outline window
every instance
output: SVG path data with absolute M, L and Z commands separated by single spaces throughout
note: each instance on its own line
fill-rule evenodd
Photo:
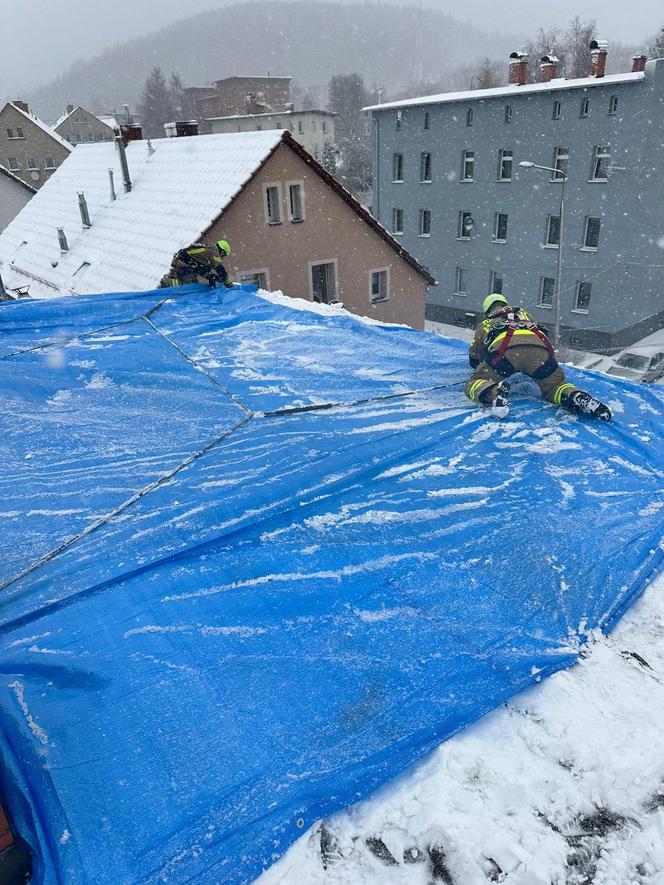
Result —
M 329 303 L 337 299 L 336 290 L 336 259 L 322 262 L 314 262 L 310 263 L 310 278 L 312 299 L 317 302 L 322 303 Z
M 281 223 L 281 184 L 271 184 L 265 186 L 265 215 L 267 224 L 277 224 Z
M 458 219 L 458 229 L 457 238 L 462 239 L 469 240 L 471 232 L 474 226 L 471 213 L 470 211 L 460 211 Z
M 562 183 L 565 180 L 563 175 L 567 175 L 568 167 L 569 153 L 568 148 L 559 146 L 554 148 L 553 168 L 564 174 L 562 175 L 558 175 L 552 172 L 551 179 L 553 181 L 557 181 Z
M 553 302 L 555 287 L 555 278 L 551 277 L 542 277 L 540 281 L 540 287 L 538 307 L 550 308 L 553 306 Z
M 21 139 L 24 138 L 24 134 L 22 129 L 21 127 L 17 127 L 16 132 L 16 137 Z
M 253 270 L 241 271 L 238 275 L 239 282 L 254 284 L 257 288 L 267 290 L 269 277 L 267 269 L 261 269 L 257 270 Z
M 396 131 L 401 129 L 402 119 L 402 111 L 398 110 L 395 115 L 395 127 Z
M 288 192 L 288 196 L 289 218 L 292 223 L 299 223 L 304 221 L 304 186 L 302 182 L 287 182 Z
M 430 129 L 430 113 L 425 111 L 424 115 L 424 119 L 423 128 L 426 129 Z
M 457 266 L 455 276 L 455 294 L 466 295 L 467 293 L 467 269 Z
M 592 181 L 604 181 L 608 180 L 608 171 L 610 156 L 610 149 L 601 145 L 595 147 L 593 159 Z
M 494 242 L 505 243 L 507 238 L 508 215 L 503 213 L 495 213 Z
M 37 163 L 34 157 L 27 155 L 26 156 L 26 168 L 29 169 L 37 169 L 38 167 Z
M 52 156 L 46 156 L 44 159 L 44 167 L 47 169 L 53 169 L 55 168 L 55 164 L 54 159 Z
M 432 160 L 431 153 L 423 152 L 420 159 L 420 183 L 427 183 L 432 181 Z
M 389 273 L 388 269 L 382 269 L 380 270 L 370 271 L 370 294 L 371 302 L 375 303 L 388 300 L 389 294 Z
M 545 246 L 558 248 L 560 240 L 560 217 L 557 215 L 549 215 L 547 218 L 547 226 Z
M 17 157 L 8 157 L 8 166 L 10 171 L 20 171 L 20 166 Z
M 488 294 L 502 294 L 503 290 L 503 275 L 502 271 L 490 271 L 489 290 Z
M 513 154 L 512 150 L 502 149 L 499 156 L 499 170 L 498 179 L 501 181 L 510 181 L 512 177 L 512 168 Z
M 427 209 L 421 209 L 419 216 L 419 236 L 424 237 L 429 237 L 431 229 L 431 211 Z
M 399 208 L 393 208 L 392 213 L 392 234 L 403 234 L 403 218 L 404 216 L 403 209 Z
M 581 312 L 588 312 L 591 298 L 591 283 L 584 281 L 577 282 L 576 290 L 575 305 L 574 310 Z
M 586 97 L 582 99 L 581 104 L 580 113 L 580 117 L 587 117 L 589 114 L 589 98 Z
M 475 152 L 473 151 L 467 150 L 463 152 L 462 159 L 462 175 L 461 180 L 466 182 L 474 180 L 474 172 Z
M 322 121 L 322 131 L 323 133 L 327 133 L 327 123 L 326 121 Z
M 299 133 L 303 133 L 304 129 L 303 125 L 303 121 L 298 121 L 298 131 Z
M 403 182 L 403 154 L 399 153 L 393 153 L 393 182 Z
M 14 138 L 13 131 L 13 129 L 11 128 L 7 128 L 7 135 L 8 139 L 10 139 Z
M 506 105 L 504 111 L 504 119 L 506 124 L 511 124 L 512 120 L 512 109 L 511 105 Z
M 258 123 L 256 125 L 256 130 L 258 131 L 262 131 L 262 124 Z
M 618 105 L 618 96 L 613 94 L 610 98 L 608 114 L 613 115 L 617 113 Z
M 556 120 L 560 119 L 561 113 L 561 103 L 559 100 L 553 101 L 552 119 Z
M 466 124 L 467 126 L 471 126 L 473 125 L 473 121 L 474 113 L 472 108 L 468 108 L 466 112 Z
M 601 219 L 597 217 L 592 217 L 588 216 L 585 220 L 585 224 L 583 244 L 583 249 L 588 250 L 597 250 L 599 241 L 599 237 L 601 225 Z

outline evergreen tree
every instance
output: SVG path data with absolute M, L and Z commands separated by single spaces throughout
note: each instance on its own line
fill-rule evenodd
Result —
M 184 120 L 184 108 L 185 100 L 184 89 L 179 72 L 171 72 L 169 83 L 169 90 L 175 113 L 173 120 Z
M 338 115 L 335 122 L 336 140 L 339 153 L 337 166 L 338 176 L 344 185 L 358 197 L 365 196 L 371 185 L 371 143 L 368 119 L 362 108 L 370 103 L 370 97 L 364 85 L 361 75 L 352 72 L 352 74 L 332 76 L 329 86 L 329 109 Z
M 329 143 L 326 143 L 323 149 L 321 164 L 330 174 L 335 175 L 337 164 L 336 152 L 334 146 Z
M 152 138 L 164 136 L 164 124 L 173 121 L 177 115 L 172 91 L 167 84 L 165 76 L 159 67 L 154 67 L 146 81 L 139 107 L 139 112 L 144 134 Z

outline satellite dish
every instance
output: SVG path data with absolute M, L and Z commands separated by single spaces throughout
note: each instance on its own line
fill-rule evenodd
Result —
M 34 170 L 30 172 L 30 176 L 33 181 L 37 181 L 39 178 L 39 172 L 35 170 Z

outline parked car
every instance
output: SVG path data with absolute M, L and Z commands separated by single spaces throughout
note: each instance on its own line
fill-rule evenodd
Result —
M 595 354 L 596 359 L 586 359 L 583 364 L 585 368 L 601 371 L 614 376 L 651 383 L 661 378 L 664 373 L 664 330 L 659 330 L 622 350 L 610 357 Z

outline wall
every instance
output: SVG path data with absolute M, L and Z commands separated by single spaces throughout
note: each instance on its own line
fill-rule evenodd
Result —
M 222 133 L 277 129 L 288 129 L 296 140 L 320 162 L 326 145 L 335 147 L 335 116 L 321 111 L 296 111 L 277 114 L 246 115 L 204 120 L 206 133 Z
M 290 100 L 290 78 L 270 77 L 234 77 L 216 82 L 209 92 L 209 97 L 200 97 L 195 100 L 198 112 L 201 117 L 243 114 L 247 112 L 246 96 L 250 93 L 256 95 L 263 94 L 259 100 L 269 107 L 278 110 L 285 109 Z
M 230 241 L 233 251 L 226 265 L 236 280 L 240 272 L 267 268 L 269 272 L 268 286 L 273 290 L 280 289 L 287 295 L 312 300 L 310 281 L 309 262 L 336 259 L 338 264 L 338 296 L 351 313 L 374 317 L 380 321 L 405 323 L 423 329 L 426 282 L 299 157 L 288 146 L 282 144 L 207 234 L 205 239 L 210 243 L 222 237 Z M 304 182 L 305 204 L 305 220 L 297 225 L 288 221 L 287 202 L 287 181 Z M 282 224 L 267 225 L 264 204 L 264 186 L 275 181 L 282 184 Z M 390 296 L 388 301 L 372 305 L 369 289 L 370 279 L 369 271 L 390 268 Z
M 391 230 L 393 207 L 404 208 L 403 245 L 434 274 L 441 284 L 428 295 L 427 317 L 444 322 L 462 322 L 466 313 L 478 313 L 489 288 L 490 270 L 504 272 L 504 292 L 546 324 L 552 323 L 552 309 L 538 307 L 541 276 L 556 277 L 557 249 L 544 248 L 547 215 L 558 215 L 561 184 L 551 181 L 548 173 L 517 169 L 523 159 L 551 167 L 556 145 L 570 148 L 563 245 L 562 326 L 570 343 L 591 348 L 634 340 L 644 328 L 657 327 L 664 304 L 664 227 L 661 210 L 664 199 L 664 60 L 648 63 L 645 79 L 613 83 L 601 80 L 587 88 L 568 88 L 520 94 L 517 86 L 499 97 L 446 103 L 403 107 L 400 131 L 396 129 L 395 109 L 374 112 L 374 144 L 377 188 L 373 205 L 381 222 Z M 594 146 L 610 145 L 612 173 L 607 182 L 589 182 Z M 601 217 L 600 245 L 595 252 L 582 249 L 585 216 Z M 513 149 L 513 181 L 497 182 L 498 155 L 501 148 Z M 588 313 L 575 311 L 576 281 L 590 281 L 592 295 Z M 475 150 L 475 180 L 471 183 L 460 182 L 462 150 Z M 470 211 L 476 224 L 469 242 L 457 239 L 458 212 Z M 509 215 L 507 243 L 493 243 L 494 217 L 498 211 Z M 433 183 L 419 184 L 420 152 L 431 151 L 433 159 Z M 432 210 L 431 237 L 418 237 L 418 215 L 422 207 Z M 404 184 L 392 184 L 392 153 L 404 153 Z M 468 295 L 455 294 L 456 266 L 467 268 Z M 580 117 L 580 103 L 585 96 L 591 100 L 589 116 Z M 561 119 L 552 119 L 553 101 L 561 101 Z M 610 98 L 618 96 L 618 113 L 608 114 Z M 466 126 L 466 109 L 473 108 L 473 126 Z M 431 129 L 424 130 L 424 113 L 430 113 Z M 506 123 L 505 105 L 511 105 L 511 123 Z
M 82 108 L 78 107 L 54 130 L 73 145 L 80 143 L 86 143 L 102 141 L 112 141 L 114 137 L 114 131 L 91 113 Z
M 27 188 L 0 171 L 0 232 L 5 228 L 29 201 L 33 195 Z
M 0 163 L 33 187 L 40 188 L 70 153 L 68 149 L 36 124 L 30 118 L 8 104 L 0 113 Z M 26 167 L 26 155 L 35 158 L 37 165 L 35 178 Z M 24 137 L 9 139 L 7 129 L 11 128 L 15 134 L 20 126 Z M 16 157 L 20 165 L 19 171 L 12 170 L 9 161 L 9 157 Z M 54 169 L 45 168 L 45 157 L 53 157 Z

